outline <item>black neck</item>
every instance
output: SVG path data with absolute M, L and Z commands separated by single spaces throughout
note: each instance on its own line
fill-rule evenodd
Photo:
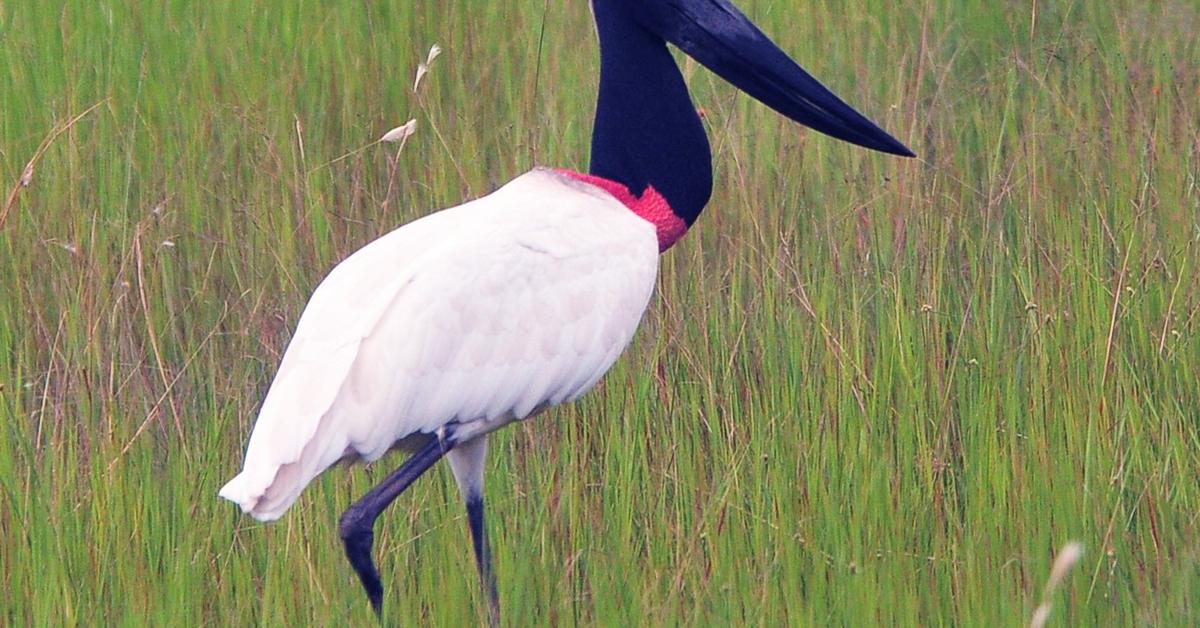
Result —
M 639 196 L 649 184 L 666 198 L 673 211 L 691 226 L 710 198 L 712 186 L 711 154 L 707 138 L 683 79 L 664 41 L 635 22 L 621 3 L 608 0 L 594 0 L 593 6 L 601 47 L 601 78 L 592 141 L 590 173 L 620 182 Z

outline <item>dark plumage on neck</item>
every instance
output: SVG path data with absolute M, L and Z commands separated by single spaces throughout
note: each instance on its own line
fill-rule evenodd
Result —
M 649 185 L 665 197 L 673 212 L 691 226 L 710 198 L 712 187 L 711 153 L 707 138 L 682 76 L 663 39 L 642 27 L 620 0 L 594 0 L 593 7 L 601 48 L 601 70 L 599 94 L 592 140 L 590 173 L 619 182 L 640 196 Z

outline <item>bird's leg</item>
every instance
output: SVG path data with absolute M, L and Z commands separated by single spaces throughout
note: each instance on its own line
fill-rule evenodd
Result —
M 348 508 L 340 517 L 339 533 L 343 541 L 347 557 L 358 576 L 377 615 L 382 612 L 382 587 L 379 575 L 372 558 L 373 526 L 380 513 L 414 481 L 426 471 L 454 446 L 453 437 L 442 437 L 438 436 L 409 458 L 400 467 Z
M 469 523 L 477 566 L 482 585 L 489 598 L 489 625 L 494 627 L 499 625 L 500 612 L 498 595 L 495 576 L 492 566 L 491 554 L 487 538 L 484 517 L 484 502 L 481 494 L 475 493 L 467 495 L 466 502 Z

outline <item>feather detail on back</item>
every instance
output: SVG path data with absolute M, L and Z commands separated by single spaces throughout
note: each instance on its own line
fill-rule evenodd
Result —
M 514 180 L 491 195 L 414 221 L 368 244 L 335 267 L 310 298 L 261 409 L 247 448 L 244 470 L 219 493 L 262 521 L 280 517 L 314 476 L 343 457 L 377 459 L 404 438 L 455 423 L 471 435 L 483 434 L 549 406 L 575 399 L 594 385 L 630 342 L 652 293 L 659 258 L 656 230 L 602 189 L 547 170 L 535 170 Z

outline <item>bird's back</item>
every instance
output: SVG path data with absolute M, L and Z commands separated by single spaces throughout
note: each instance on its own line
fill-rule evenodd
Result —
M 336 266 L 311 297 L 264 402 L 249 443 L 243 471 L 221 490 L 221 495 L 240 504 L 245 511 L 264 521 L 281 516 L 312 478 L 344 456 L 375 460 L 405 437 L 454 424 L 464 437 L 489 431 L 551 405 L 571 400 L 590 389 L 629 344 L 651 294 L 657 271 L 658 244 L 654 228 L 603 190 L 548 170 L 536 170 L 521 176 L 489 196 L 415 220 L 367 245 Z

